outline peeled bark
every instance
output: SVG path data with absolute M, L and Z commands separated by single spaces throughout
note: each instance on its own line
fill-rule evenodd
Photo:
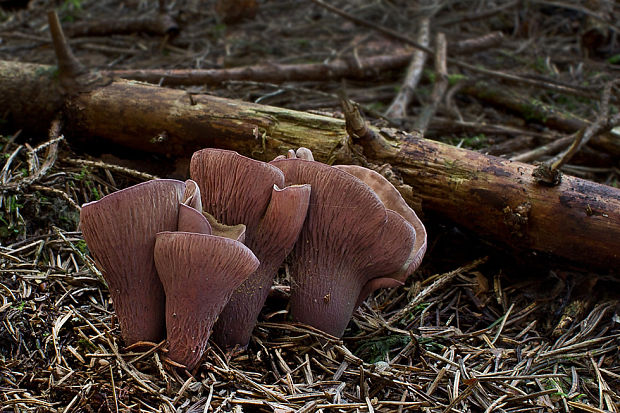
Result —
M 532 178 L 533 166 L 486 155 L 390 130 L 375 130 L 377 139 L 363 139 L 359 141 L 369 162 L 378 164 L 389 163 L 422 201 L 423 209 L 431 210 L 476 232 L 482 237 L 521 249 L 551 254 L 564 259 L 613 272 L 620 268 L 620 190 L 566 175 L 558 187 L 541 186 Z M 114 81 L 105 86 L 65 99 L 66 105 L 56 107 L 66 115 L 66 134 L 98 139 L 140 150 L 165 154 L 173 157 L 186 156 L 203 147 L 231 149 L 256 159 L 269 160 L 294 148 L 305 146 L 312 150 L 317 160 L 344 164 L 354 162 L 344 121 L 340 119 L 204 95 L 191 95 L 186 92 L 126 81 Z M 37 93 L 38 103 L 47 110 L 42 113 L 19 93 L 12 82 L 11 72 L 22 70 L 19 82 L 25 90 L 34 91 L 36 84 L 43 88 L 51 89 L 41 76 L 47 76 L 47 82 L 54 82 L 50 67 L 29 65 L 30 72 L 24 73 L 19 63 L 0 62 L 0 109 L 17 119 L 35 119 L 43 124 L 43 118 L 58 101 L 58 94 Z

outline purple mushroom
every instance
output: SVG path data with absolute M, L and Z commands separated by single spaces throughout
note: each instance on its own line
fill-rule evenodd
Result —
M 161 179 L 146 182 L 115 192 L 100 199 L 81 206 L 80 225 L 84 238 L 95 261 L 107 282 L 115 311 L 118 317 L 123 338 L 128 345 L 141 341 L 157 342 L 163 339 L 165 326 L 164 313 L 164 291 L 156 271 L 153 253 L 157 232 L 177 230 L 179 203 L 185 191 L 185 185 L 182 181 Z
M 311 184 L 312 190 L 306 221 L 290 256 L 292 284 L 290 302 L 292 315 L 295 320 L 311 325 L 335 336 L 341 337 L 355 309 L 372 291 L 378 288 L 402 285 L 407 276 L 417 268 L 426 245 L 426 233 L 413 211 L 406 218 L 396 211 L 403 205 L 392 206 L 393 210 L 376 194 L 371 187 L 350 173 L 312 160 L 311 153 L 302 150 L 271 162 L 285 173 L 286 184 Z
M 238 241 L 213 235 L 184 232 L 162 232 L 157 235 L 155 247 L 155 261 L 166 295 L 166 324 L 169 347 L 168 356 L 173 360 L 184 365 L 190 369 L 196 366 L 204 353 L 213 325 L 235 289 L 258 267 L 259 262 L 251 251 Z
M 304 185 L 284 186 L 284 176 L 279 169 L 271 165 L 242 156 L 235 152 L 215 149 L 206 149 L 194 153 L 190 166 L 190 176 L 199 184 L 204 211 L 218 221 L 228 225 L 244 224 L 246 228 L 245 243 L 261 262 L 259 268 L 237 288 L 214 326 L 213 339 L 224 348 L 247 345 L 261 309 L 266 299 L 278 268 L 282 263 L 296 241 L 305 218 L 310 196 L 310 186 Z

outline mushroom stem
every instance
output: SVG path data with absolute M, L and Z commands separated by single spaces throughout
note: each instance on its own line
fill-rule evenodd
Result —
M 347 269 L 319 268 L 312 266 L 294 266 L 295 275 L 294 285 L 291 290 L 290 307 L 290 312 L 294 320 L 317 328 L 336 337 L 342 336 L 357 305 L 358 298 L 362 290 L 362 286 L 358 279 L 357 273 Z
M 241 243 L 227 238 L 203 234 L 180 232 L 162 232 L 157 235 L 155 247 L 155 263 L 166 294 L 166 324 L 169 347 L 168 355 L 171 359 L 184 365 L 190 369 L 196 366 L 202 357 L 214 324 L 221 311 L 228 301 L 233 291 L 258 267 L 259 263 L 253 253 Z
M 251 245 L 253 251 L 262 262 L 254 274 L 245 281 L 235 291 L 230 301 L 223 311 L 214 329 L 213 337 L 216 342 L 224 348 L 236 345 L 245 346 L 249 341 L 260 312 L 266 300 L 275 275 L 279 267 L 289 253 L 297 239 L 305 218 L 311 190 L 309 185 L 299 185 L 291 186 L 281 189 L 274 185 L 270 203 L 257 229 Z

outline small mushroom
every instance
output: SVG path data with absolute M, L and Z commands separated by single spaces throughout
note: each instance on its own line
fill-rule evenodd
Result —
M 279 169 L 271 165 L 242 156 L 235 152 L 216 149 L 204 149 L 193 154 L 190 166 L 190 176 L 198 183 L 204 210 L 216 220 L 227 225 L 246 224 L 245 243 L 254 253 L 260 261 L 260 265 L 254 273 L 238 287 L 220 316 L 214 328 L 213 339 L 225 349 L 237 345 L 243 347 L 247 345 L 261 309 L 265 302 L 277 270 L 295 243 L 305 218 L 310 196 L 310 185 L 296 185 L 284 187 L 284 176 Z
M 146 182 L 115 192 L 100 199 L 81 206 L 80 225 L 84 238 L 94 259 L 107 282 L 115 311 L 118 317 L 123 338 L 128 345 L 141 341 L 159 342 L 164 336 L 164 291 L 156 271 L 153 254 L 156 234 L 163 231 L 175 231 L 178 225 L 179 205 L 185 190 L 185 185 L 182 181 L 161 179 Z
M 408 274 L 415 267 L 413 263 L 418 255 L 415 249 L 417 231 L 403 216 L 387 207 L 369 186 L 353 175 L 336 168 L 312 160 L 311 155 L 301 151 L 297 156 L 289 155 L 288 159 L 279 158 L 270 163 L 284 172 L 287 184 L 311 184 L 312 190 L 306 221 L 290 256 L 292 281 L 290 305 L 293 318 L 338 337 L 342 336 L 354 310 L 365 297 L 376 288 L 401 285 Z
M 259 262 L 252 252 L 240 242 L 222 237 L 204 234 L 181 232 L 160 232 L 157 236 L 155 246 L 155 263 L 166 294 L 166 324 L 169 347 L 168 357 L 190 369 L 196 366 L 204 353 L 213 325 L 235 289 L 258 267 Z

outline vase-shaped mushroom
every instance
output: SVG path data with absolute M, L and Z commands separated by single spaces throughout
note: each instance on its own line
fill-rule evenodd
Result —
M 300 185 L 284 186 L 284 176 L 279 169 L 269 164 L 251 159 L 232 151 L 213 149 L 204 149 L 193 154 L 190 166 L 190 175 L 199 185 L 204 210 L 218 221 L 227 225 L 245 224 L 245 245 L 252 250 L 261 263 L 252 275 L 236 289 L 217 321 L 212 336 L 216 343 L 224 348 L 230 348 L 236 346 L 245 347 L 249 341 L 260 311 L 264 304 L 278 269 L 296 241 L 305 218 L 310 196 L 310 185 Z
M 215 235 L 184 232 L 162 232 L 157 235 L 155 247 L 155 263 L 166 294 L 166 324 L 169 347 L 168 356 L 173 360 L 184 365 L 190 369 L 196 366 L 204 353 L 213 325 L 235 289 L 258 267 L 259 263 L 253 253 L 241 243 L 235 240 Z
M 312 191 L 306 220 L 290 256 L 292 285 L 290 303 L 292 317 L 296 320 L 311 325 L 337 337 L 341 337 L 356 307 L 373 291 L 378 288 L 402 285 L 407 276 L 417 268 L 426 244 L 426 232 L 421 230 L 419 241 L 416 232 L 419 220 L 413 225 L 400 214 L 388 208 L 372 188 L 348 172 L 311 160 L 311 155 L 301 153 L 301 158 L 290 152 L 288 159 L 278 158 L 270 163 L 285 172 L 286 184 L 311 184 Z
M 182 181 L 161 179 L 146 182 L 112 193 L 99 200 L 83 205 L 80 216 L 80 225 L 84 238 L 95 261 L 107 282 L 124 341 L 128 344 L 144 341 L 159 342 L 164 336 L 165 324 L 164 291 L 156 271 L 153 252 L 157 233 L 164 231 L 173 231 L 177 229 L 179 205 L 185 191 L 185 185 Z

